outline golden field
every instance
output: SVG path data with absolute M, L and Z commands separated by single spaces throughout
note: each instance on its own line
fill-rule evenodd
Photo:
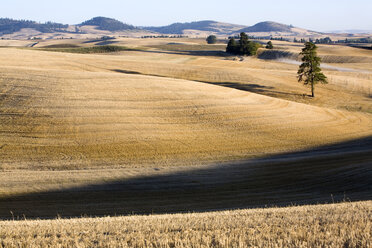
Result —
M 370 247 L 372 238 L 372 201 L 298 207 L 263 209 L 242 210 L 200 213 L 192 213 L 165 215 L 67 219 L 7 221 L 0 222 L 0 247 L 297 247 Z
M 246 247 L 369 247 L 371 234 L 372 164 L 372 51 L 348 47 L 320 45 L 318 52 L 327 65 L 322 69 L 329 79 L 329 85 L 317 85 L 314 98 L 309 97 L 309 89 L 296 81 L 297 65 L 291 61 L 265 60 L 254 57 L 244 58 L 223 55 L 224 44 L 207 46 L 203 39 L 142 39 L 118 38 L 111 44 L 128 48 L 114 53 L 80 54 L 101 41 L 73 40 L 53 40 L 40 42 L 31 48 L 29 41 L 0 41 L 0 62 L 0 219 L 0 247 L 25 247 L 54 246 L 103 247 Z M 286 42 L 273 42 L 277 53 L 298 54 L 302 46 Z M 279 208 L 283 206 L 346 201 L 351 202 L 334 205 Z M 164 215 L 113 217 L 105 216 L 152 214 Z M 51 220 L 17 220 L 25 217 L 31 219 L 44 218 Z M 96 218 L 68 219 L 88 215 Z M 67 219 L 54 219 L 57 215 Z
M 342 141 L 365 137 L 372 133 L 371 109 L 372 104 L 368 94 L 371 89 L 372 75 L 367 73 L 329 71 L 330 85 L 316 88 L 317 98 L 313 99 L 303 95 L 308 90 L 295 81 L 296 66 L 292 65 L 249 58 L 242 62 L 231 61 L 224 58 L 178 54 L 156 50 L 137 52 L 126 52 L 109 55 L 74 54 L 18 49 L 1 48 L 0 52 L 1 84 L 1 147 L 2 169 L 70 169 L 120 167 L 163 165 L 182 165 L 237 161 L 270 154 L 299 150 Z

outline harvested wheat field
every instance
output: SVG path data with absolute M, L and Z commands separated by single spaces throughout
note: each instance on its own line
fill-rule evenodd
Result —
M 361 202 L 284 208 L 227 211 L 217 212 L 162 215 L 93 218 L 42 220 L 0 221 L 0 247 L 158 247 L 368 247 L 372 246 L 372 205 L 371 201 Z
M 322 203 L 347 199 L 352 201 L 371 200 L 372 118 L 370 52 L 358 48 L 322 46 L 318 53 L 329 60 L 329 67 L 323 69 L 331 83 L 316 88 L 316 98 L 310 99 L 308 89 L 296 81 L 297 65 L 279 61 L 254 58 L 237 59 L 223 54 L 224 45 L 219 44 L 208 47 L 199 39 L 168 39 L 146 40 L 120 38 L 115 41 L 116 48 L 109 53 L 104 51 L 113 47 L 91 48 L 97 41 L 75 40 L 70 44 L 54 41 L 41 42 L 31 48 L 0 47 L 0 218 L 7 219 L 24 215 L 29 218 L 71 217 L 84 215 L 101 216 L 120 214 L 168 213 L 253 207 Z M 280 49 L 295 52 L 301 48 L 291 43 L 277 43 Z
M 2 49 L 1 99 L 1 153 L 3 169 L 77 169 L 97 167 L 125 167 L 151 165 L 174 165 L 182 161 L 182 165 L 210 162 L 233 161 L 275 153 L 293 151 L 372 135 L 370 115 L 360 112 L 350 112 L 298 103 L 219 85 L 178 79 L 194 73 L 202 82 L 204 77 L 238 77 L 239 73 L 225 65 L 231 63 L 215 59 L 217 66 L 204 65 L 207 59 L 191 60 L 190 56 L 176 55 L 158 55 L 163 61 L 152 62 L 147 54 L 142 56 L 137 53 L 127 55 L 85 55 L 11 49 Z M 266 79 L 284 84 L 280 77 L 288 76 L 286 72 L 274 69 L 267 73 L 260 69 L 243 70 L 246 76 L 258 81 L 271 74 L 279 76 Z M 274 85 L 269 84 L 250 84 L 253 92 L 269 90 L 275 92 Z M 363 104 L 363 100 L 357 91 L 355 98 Z M 151 76 L 156 71 L 162 76 Z M 303 86 L 293 83 L 293 88 Z M 226 72 L 222 71 L 218 67 L 225 67 Z M 275 85 L 279 90 L 285 86 Z M 163 75 L 161 70 L 166 71 L 168 75 Z M 256 75 L 266 74 L 256 79 Z M 367 86 L 370 81 L 365 79 Z

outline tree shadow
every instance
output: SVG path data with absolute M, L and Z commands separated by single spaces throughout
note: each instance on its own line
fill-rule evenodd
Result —
M 209 50 L 205 51 L 201 50 L 172 50 L 141 50 L 141 52 L 154 53 L 166 54 L 173 55 L 187 55 L 191 56 L 212 57 L 228 57 L 232 55 L 225 52 L 226 51 L 218 50 Z
M 163 173 L 140 177 L 88 185 L 81 187 L 72 187 L 67 189 L 26 194 L 0 198 L 0 218 L 11 219 L 11 212 L 15 216 L 25 216 L 29 218 L 54 218 L 58 215 L 63 217 L 96 216 L 162 213 L 191 212 L 273 206 L 287 206 L 293 204 L 311 204 L 336 202 L 344 200 L 358 201 L 372 199 L 372 136 L 367 138 L 344 142 L 296 152 L 273 155 L 261 158 L 242 161 L 232 164 L 223 164 L 195 169 L 185 170 L 172 173 Z
M 101 41 L 103 42 L 99 42 L 94 45 L 102 46 L 105 45 L 109 45 L 118 43 L 118 41 Z
M 248 83 L 230 82 L 218 82 L 208 81 L 192 80 L 192 81 L 209 84 L 215 85 L 223 87 L 233 88 L 239 90 L 251 92 L 276 97 L 279 95 L 295 96 L 302 97 L 311 97 L 311 95 L 301 94 L 292 93 L 275 90 L 275 88 L 270 86 L 265 86 L 257 84 Z M 119 73 L 130 74 L 159 77 L 163 77 L 167 78 L 167 76 L 160 75 L 156 74 L 143 73 L 138 71 L 129 70 L 117 69 L 112 69 L 111 71 Z
M 141 75 L 145 75 L 137 71 L 128 70 L 118 69 L 114 69 L 111 71 L 125 74 L 132 74 Z
M 114 40 L 116 39 L 112 37 L 108 37 L 106 38 L 102 38 L 89 40 L 82 42 L 85 44 L 100 42 L 105 42 L 107 41 Z

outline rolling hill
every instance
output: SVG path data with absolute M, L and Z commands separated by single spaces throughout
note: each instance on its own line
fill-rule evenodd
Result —
M 285 36 L 292 35 L 320 35 L 321 33 L 295 27 L 291 25 L 287 25 L 275 22 L 269 21 L 261 22 L 256 24 L 252 26 L 247 26 L 225 23 L 213 21 L 197 21 L 199 22 L 179 23 L 175 23 L 167 26 L 157 27 L 143 27 L 143 29 L 160 33 L 169 34 L 204 34 L 206 35 L 212 33 L 217 35 L 226 36 L 236 34 L 243 32 L 255 34 L 260 35 L 281 35 Z
M 228 36 L 237 34 L 241 32 L 245 32 L 260 36 L 267 36 L 271 35 L 278 36 L 315 35 L 319 36 L 321 33 L 311 31 L 275 22 L 261 22 L 251 26 L 226 23 L 210 20 L 182 23 L 175 23 L 165 26 L 136 27 L 132 25 L 124 23 L 116 19 L 99 16 L 75 25 L 71 25 L 51 22 L 43 23 L 38 23 L 34 21 L 22 20 L 16 20 L 4 18 L 0 20 L 0 36 L 4 38 L 17 39 L 26 39 L 34 37 L 46 38 L 66 37 L 71 38 L 80 38 L 97 37 L 97 35 L 112 35 L 141 36 L 147 34 L 171 34 L 204 37 L 211 34 L 222 36 Z
M 291 32 L 293 27 L 292 25 L 287 25 L 275 22 L 268 21 L 266 22 L 261 22 L 249 27 L 244 28 L 238 31 L 241 32 L 248 32 L 246 33 L 255 32 Z
M 202 21 L 183 23 L 174 23 L 170 25 L 158 27 L 143 27 L 144 29 L 160 33 L 167 34 L 184 34 L 187 30 L 191 30 L 206 31 L 221 34 L 228 34 L 230 33 L 238 30 L 244 28 L 244 26 L 243 25 L 239 25 L 219 22 L 208 20 L 204 21 Z
M 72 38 L 77 39 L 96 38 L 102 36 L 118 36 L 122 35 L 129 36 L 141 36 L 149 33 L 148 31 L 142 30 L 133 26 L 111 18 L 103 17 L 95 17 L 91 19 L 75 25 L 63 24 L 50 22 L 44 23 L 38 23 L 34 21 L 24 20 L 15 20 L 6 18 L 0 19 L 0 37 L 4 39 L 32 39 L 36 38 L 41 39 L 61 39 Z
M 77 26 L 85 26 L 89 25 L 92 26 L 96 26 L 96 28 L 102 30 L 111 31 L 116 32 L 114 31 L 132 30 L 136 29 L 134 26 L 126 24 L 117 20 L 111 18 L 101 17 L 95 17 L 82 23 Z
M 7 18 L 0 18 L 0 35 L 7 34 L 11 34 L 15 32 L 17 32 L 25 28 L 29 28 L 34 29 L 40 32 L 47 33 L 55 32 L 58 31 L 58 32 L 65 31 L 68 27 L 69 26 L 64 24 L 51 22 L 43 23 L 38 23 L 34 21 L 26 20 L 15 20 Z
M 325 69 L 330 84 L 317 87 L 317 99 L 307 98 L 308 89 L 296 82 L 296 65 L 253 58 L 240 61 L 229 60 L 225 58 L 152 49 L 154 42 L 168 44 L 176 39 L 139 39 L 117 38 L 117 45 L 139 45 L 148 49 L 101 54 L 80 54 L 46 49 L 57 41 L 42 41 L 43 51 L 40 46 L 24 49 L 0 48 L 0 218 L 12 218 L 11 213 L 29 218 L 52 218 L 58 214 L 62 216 L 104 216 L 117 214 L 164 213 L 257 207 L 269 205 L 303 204 L 343 200 L 345 196 L 353 201 L 371 199 L 371 187 L 372 102 L 366 93 L 371 92 L 371 73 L 348 72 Z M 337 56 L 372 57 L 368 50 L 337 46 L 319 46 L 319 55 L 333 60 Z M 371 62 L 367 59 L 364 63 L 343 64 L 370 71 Z M 203 40 L 182 38 L 185 50 Z M 69 40 L 73 45 L 88 46 L 87 40 Z M 289 52 L 299 52 L 301 47 L 286 44 Z

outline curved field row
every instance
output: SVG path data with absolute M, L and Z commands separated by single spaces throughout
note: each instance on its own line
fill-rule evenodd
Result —
M 231 88 L 191 81 L 144 75 L 135 75 L 130 72 L 113 70 L 123 68 L 132 70 L 130 61 L 126 61 L 120 67 L 121 56 L 97 56 L 71 55 L 10 49 L 1 49 L 0 57 L 12 55 L 11 60 L 0 64 L 1 75 L 0 88 L 0 145 L 1 169 L 25 168 L 56 169 L 98 167 L 125 167 L 129 166 L 197 164 L 247 159 L 253 157 L 308 148 L 340 141 L 368 136 L 372 134 L 372 121 L 369 115 L 316 107 L 265 96 Z M 166 72 L 167 68 L 165 62 L 155 64 L 143 65 L 143 70 L 161 69 Z M 173 67 L 168 63 L 168 73 L 182 65 Z M 195 78 L 204 71 L 195 70 Z M 216 70 L 209 64 L 210 75 Z M 269 73 L 283 75 L 275 70 Z M 255 77 L 256 74 L 251 72 L 248 76 Z M 132 62 L 138 69 L 139 63 Z M 224 76 L 223 71 L 216 75 Z

